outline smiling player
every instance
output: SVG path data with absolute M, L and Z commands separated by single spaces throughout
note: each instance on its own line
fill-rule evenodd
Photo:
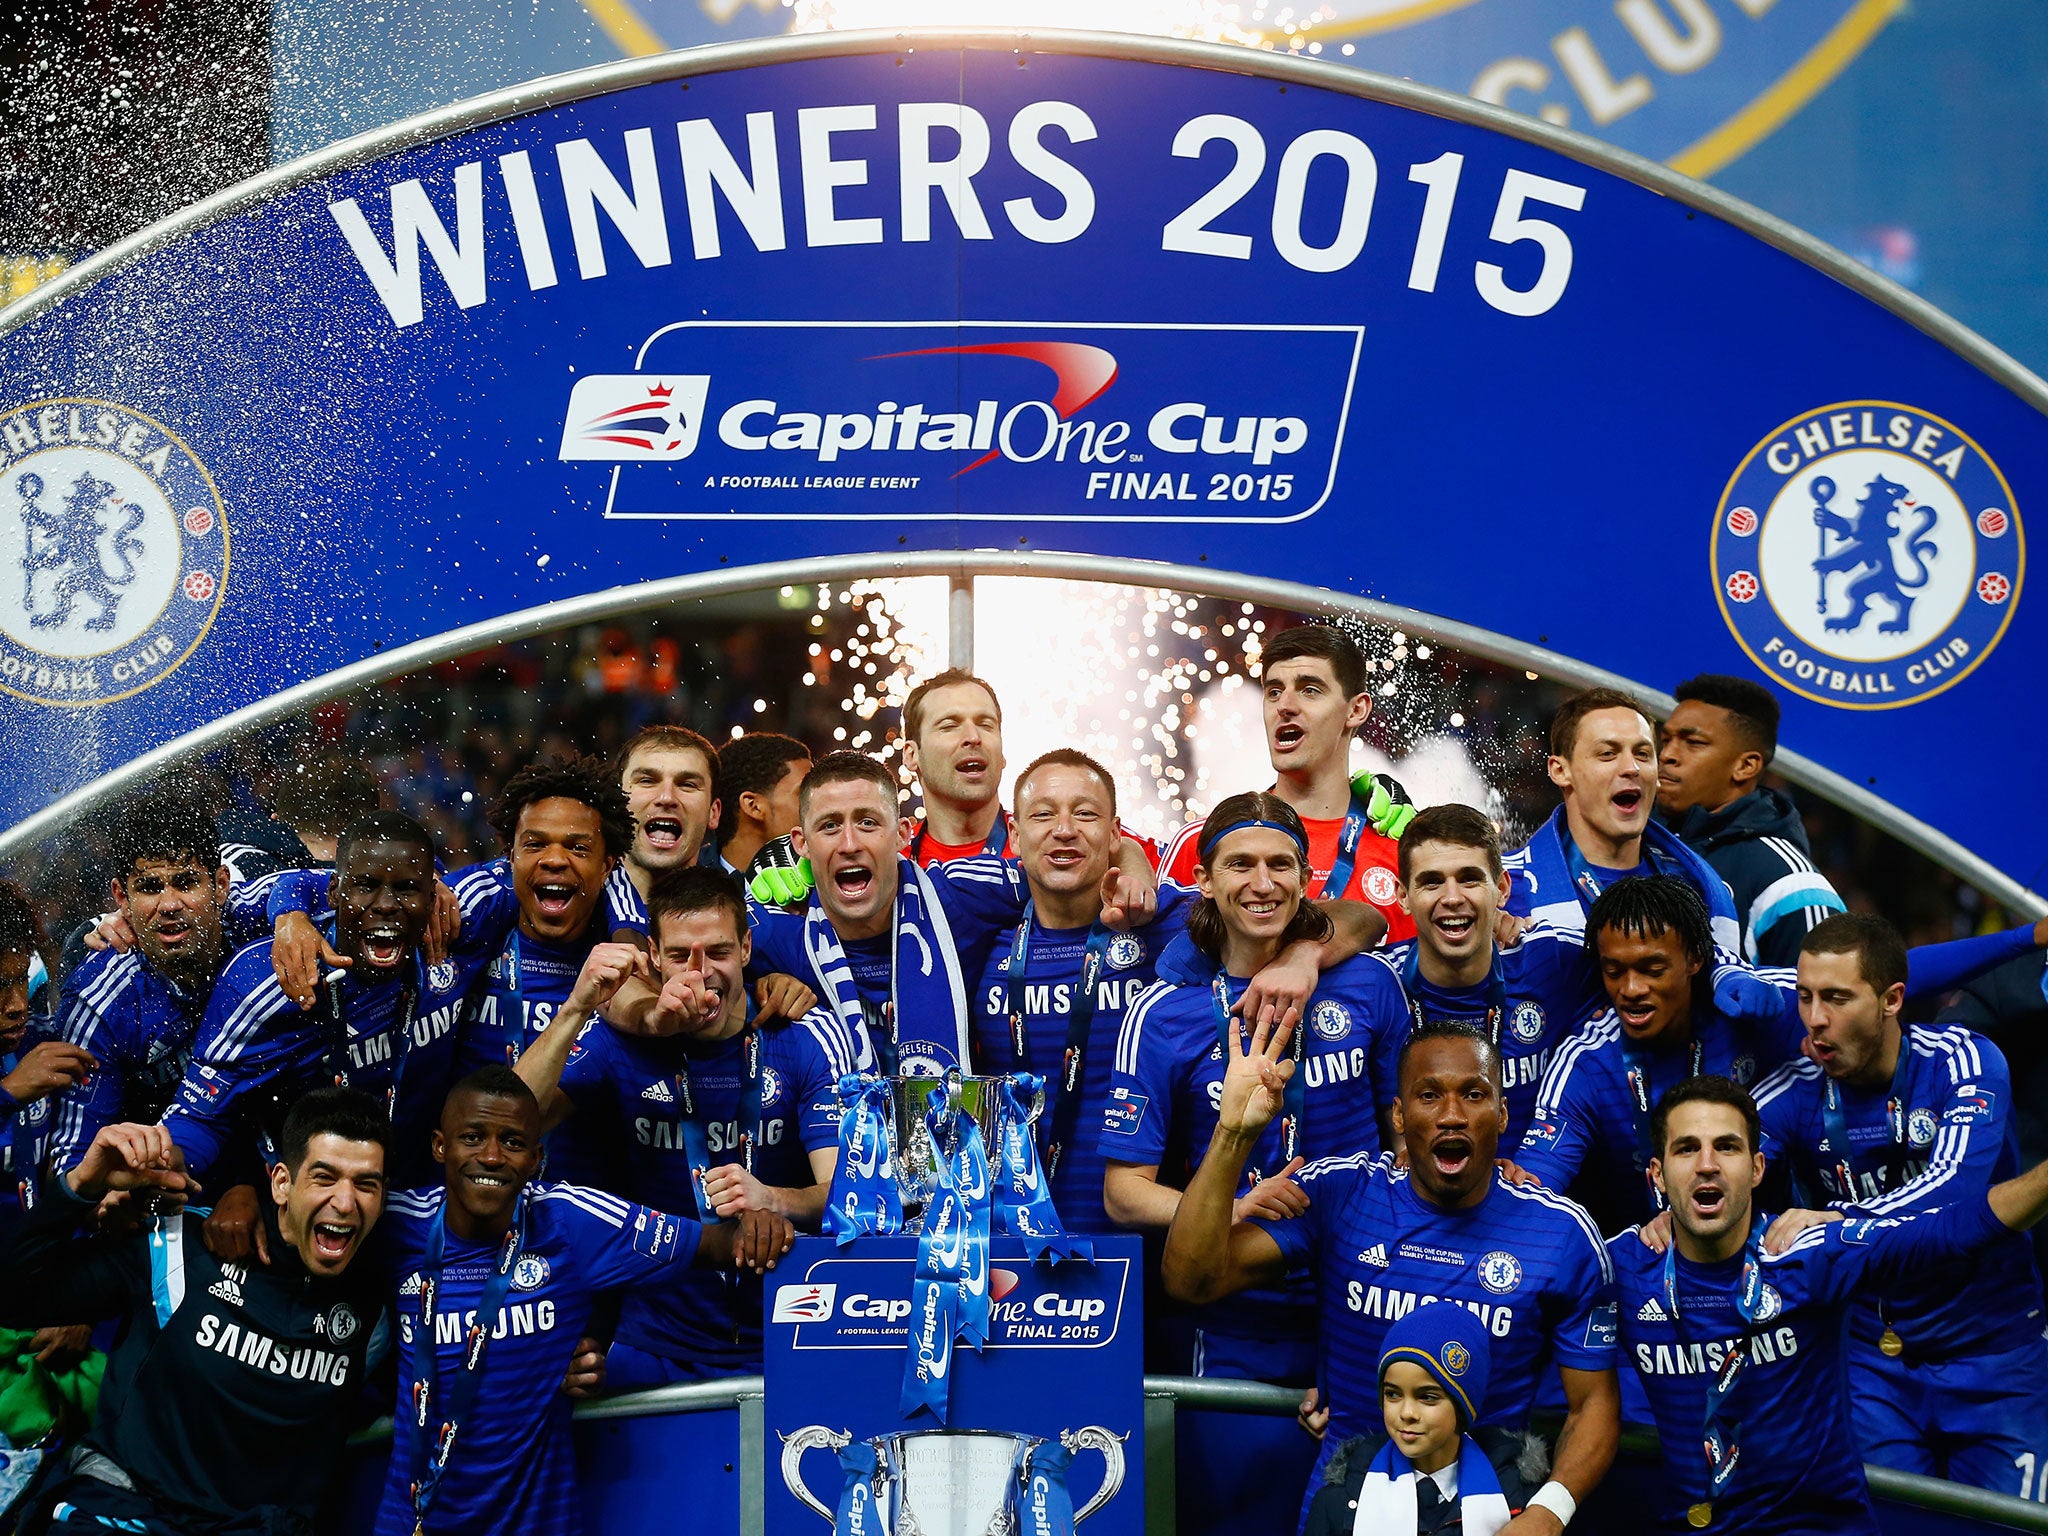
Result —
M 387 1124 L 376 1098 L 331 1086 L 304 1095 L 283 1123 L 279 1156 L 268 1172 L 264 1221 L 276 1262 L 266 1268 L 216 1260 L 201 1240 L 198 1215 L 178 1212 L 155 1219 L 151 1233 L 111 1239 L 94 1231 L 95 1208 L 110 1191 L 138 1190 L 179 1198 L 192 1188 L 171 1166 L 174 1148 L 163 1126 L 130 1124 L 102 1126 L 69 1173 L 49 1175 L 0 1272 L 0 1319 L 15 1327 L 121 1318 L 93 1426 L 22 1528 L 34 1531 L 310 1530 L 362 1395 L 366 1363 L 385 1306 L 386 1282 L 361 1253 L 384 1207 Z
M 1372 708 L 1368 662 L 1356 642 L 1334 625 L 1305 623 L 1274 636 L 1262 652 L 1261 673 L 1267 749 L 1277 779 L 1271 792 L 1297 812 L 1308 838 L 1309 895 L 1322 899 L 1363 901 L 1374 907 L 1386 922 L 1388 936 L 1399 941 L 1412 935 L 1414 926 L 1398 900 L 1396 839 L 1414 813 L 1399 785 L 1381 775 L 1351 779 L 1350 747 Z M 1193 822 L 1167 846 L 1161 877 L 1183 885 L 1194 884 L 1203 822 Z
M 305 1006 L 287 996 L 275 973 L 271 940 L 252 945 L 231 960 L 210 1000 L 192 1058 L 163 1120 L 194 1176 L 204 1176 L 225 1153 L 272 1149 L 285 1113 L 308 1089 L 338 1082 L 371 1091 L 387 1105 L 394 1127 L 391 1166 L 396 1175 L 425 1170 L 429 1135 L 454 1063 L 455 1037 L 465 995 L 488 957 L 467 947 L 442 966 L 429 966 L 418 951 L 434 906 L 434 849 L 425 828 L 399 812 L 379 812 L 352 825 L 342 836 L 332 890 L 332 932 L 321 937 L 338 964 Z

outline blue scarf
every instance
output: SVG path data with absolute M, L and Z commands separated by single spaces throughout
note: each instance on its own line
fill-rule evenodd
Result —
M 907 858 L 899 858 L 899 879 L 893 923 L 894 946 L 888 1011 L 873 1036 L 884 1075 L 898 1076 L 900 1047 L 922 1041 L 952 1050 L 956 1064 L 966 1072 L 971 1061 L 967 988 L 950 926 L 928 874 Z M 813 887 L 805 914 L 804 942 L 820 998 L 857 1041 L 867 1018 L 844 948 Z
M 1515 879 L 1531 893 L 1531 916 L 1574 938 L 1583 939 L 1586 914 L 1591 901 L 1574 880 L 1573 846 L 1562 805 L 1527 844 Z M 1724 960 L 1731 961 L 1740 954 L 1741 932 L 1730 891 L 1717 872 L 1671 830 L 1652 818 L 1642 834 L 1641 859 L 1650 872 L 1681 877 L 1693 886 L 1707 905 L 1713 939 Z
M 1355 1536 L 1409 1536 L 1418 1529 L 1417 1479 L 1425 1475 L 1417 1472 L 1390 1438 L 1373 1460 L 1362 1487 L 1352 1528 Z M 1491 1462 L 1469 1434 L 1462 1435 L 1458 1465 L 1458 1495 L 1463 1536 L 1493 1536 L 1512 1516 Z

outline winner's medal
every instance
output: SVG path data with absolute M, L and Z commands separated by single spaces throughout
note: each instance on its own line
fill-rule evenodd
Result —
M 1687 1519 L 1690 1526 L 1695 1529 L 1703 1529 L 1710 1524 L 1713 1512 L 1712 1500 L 1704 1500 L 1689 1506 L 1687 1513 Z
M 1904 1342 L 1900 1335 L 1892 1328 L 1887 1326 L 1881 1336 L 1878 1345 L 1881 1352 L 1889 1358 L 1898 1358 L 1903 1354 Z

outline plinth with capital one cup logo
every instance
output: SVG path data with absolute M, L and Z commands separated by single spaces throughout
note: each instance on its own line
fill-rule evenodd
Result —
M 1097 1238 L 1095 1264 L 1032 1264 L 1021 1240 L 999 1236 L 991 1242 L 989 1338 L 981 1350 L 955 1349 L 945 1426 L 900 1409 L 919 1243 L 917 1237 L 861 1237 L 845 1249 L 824 1238 L 803 1237 L 771 1275 L 765 1369 L 765 1412 L 773 1473 L 767 1480 L 766 1529 L 770 1536 L 827 1536 L 850 1515 L 872 1533 L 931 1536 L 1068 1530 L 1085 1521 L 1087 1536 L 1138 1536 L 1144 1526 L 1142 1480 L 1125 1478 L 1126 1469 L 1143 1467 L 1141 1244 L 1136 1237 Z

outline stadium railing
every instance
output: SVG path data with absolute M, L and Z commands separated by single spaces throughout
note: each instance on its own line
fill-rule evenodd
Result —
M 741 1377 L 668 1386 L 578 1404 L 574 1416 L 579 1423 L 599 1423 L 702 1413 L 736 1414 L 739 1487 L 739 1536 L 762 1536 L 765 1516 L 765 1481 L 774 1459 L 767 1444 L 762 1377 Z M 1171 1536 L 1176 1531 L 1175 1460 L 1177 1418 L 1182 1411 L 1293 1417 L 1300 1403 L 1300 1391 L 1250 1381 L 1149 1375 L 1144 1379 L 1146 1524 L 1147 1536 Z M 1884 1524 L 1891 1530 L 1933 1529 L 1924 1518 L 1937 1517 L 1945 1528 L 1954 1523 L 2048 1534 L 2048 1505 L 1950 1482 L 1872 1466 L 1865 1469 Z M 1621 1465 L 1654 1466 L 1661 1462 L 1661 1447 L 1653 1430 L 1628 1425 L 1622 1438 Z M 354 1444 L 369 1450 L 390 1439 L 392 1422 L 383 1418 L 360 1433 Z

